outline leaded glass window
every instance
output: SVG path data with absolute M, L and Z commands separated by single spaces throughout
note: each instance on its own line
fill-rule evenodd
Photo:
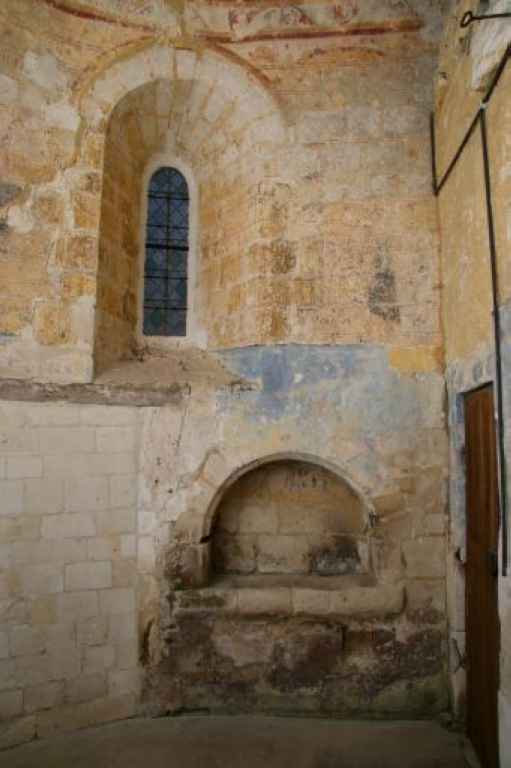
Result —
M 181 337 L 186 335 L 188 259 L 189 241 L 189 195 L 187 182 L 182 174 L 175 168 L 164 167 L 159 169 L 152 175 L 149 186 L 145 251 L 143 331 L 147 336 L 162 336 Z

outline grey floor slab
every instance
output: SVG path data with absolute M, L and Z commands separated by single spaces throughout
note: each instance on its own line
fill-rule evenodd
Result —
M 286 767 L 294 768 L 461 768 L 465 766 L 463 736 L 447 731 L 436 723 L 418 722 L 367 723 L 294 718 L 198 716 L 147 720 L 134 719 L 31 743 L 0 753 L 0 767 L 5 768 L 277 768 Z

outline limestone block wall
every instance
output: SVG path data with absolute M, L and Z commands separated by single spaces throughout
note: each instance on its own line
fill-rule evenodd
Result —
M 95 367 L 97 373 L 109 362 L 133 355 L 136 348 L 134 333 L 137 319 L 138 281 L 140 277 L 139 261 L 140 231 L 142 216 L 142 184 L 145 161 L 143 138 L 132 99 L 126 99 L 119 103 L 108 125 L 102 181 L 101 215 L 101 236 L 99 240 L 95 324 Z
M 134 714 L 141 681 L 138 668 L 136 479 L 139 428 L 135 409 L 65 404 L 7 403 L 0 403 L 0 742 L 2 746 L 51 734 L 54 730 L 75 728 Z
M 437 248 L 437 220 L 431 190 L 428 126 L 433 60 L 429 43 L 412 51 L 384 39 L 377 51 L 368 51 L 361 45 L 357 55 L 347 61 L 344 46 L 324 44 L 313 57 L 308 43 L 278 67 L 266 63 L 257 46 L 248 46 L 245 53 L 266 77 L 266 94 L 230 66 L 188 54 L 154 51 L 152 69 L 165 78 L 167 66 L 186 79 L 169 80 L 157 88 L 151 83 L 145 55 L 105 75 L 95 86 L 95 97 L 104 111 L 112 108 L 121 93 L 116 80 L 139 66 L 149 83 L 123 97 L 131 103 L 112 113 L 110 124 L 132 109 L 138 128 L 132 136 L 122 130 L 123 141 L 135 145 L 133 154 L 172 156 L 187 163 L 198 184 L 198 244 L 193 281 L 197 292 L 189 313 L 197 340 L 215 348 L 284 342 L 347 343 L 354 341 L 382 341 L 399 345 L 419 344 L 431 356 L 440 342 L 438 327 L 439 302 L 437 260 L 430 258 Z M 136 183 L 129 191 L 134 220 L 142 204 Z M 290 83 L 300 76 L 300 100 L 296 99 Z M 96 341 L 107 350 L 109 334 L 100 334 Z M 104 162 L 113 166 L 107 141 Z M 362 76 L 365 87 L 356 84 Z
M 474 133 L 450 179 L 438 199 L 442 242 L 442 268 L 444 291 L 442 310 L 445 336 L 446 374 L 449 402 L 450 464 L 451 469 L 450 492 L 451 521 L 448 561 L 449 611 L 454 700 L 458 712 L 463 713 L 465 677 L 456 660 L 459 652 L 463 653 L 465 636 L 464 573 L 455 556 L 456 550 L 463 561 L 465 550 L 465 507 L 463 394 L 484 383 L 495 382 L 495 361 L 493 332 L 490 259 L 484 190 L 484 172 L 480 131 L 478 127 Z M 502 25 L 490 24 L 468 34 L 461 33 L 458 26 L 460 16 L 467 10 L 476 11 L 474 2 L 457 4 L 456 13 L 447 29 L 439 69 L 444 73 L 437 86 L 437 131 L 439 176 L 445 170 L 478 108 L 482 95 L 509 40 Z M 509 343 L 511 286 L 508 257 L 511 237 L 509 204 L 511 157 L 508 137 L 511 115 L 509 96 L 511 69 L 509 65 L 486 111 L 488 130 L 490 169 L 495 220 L 503 356 L 505 431 L 509 436 L 511 414 L 509 399 L 510 366 Z M 501 623 L 500 694 L 500 719 L 501 755 L 504 766 L 509 756 L 511 681 L 509 670 L 509 635 L 510 627 L 509 578 L 499 578 L 499 604 Z

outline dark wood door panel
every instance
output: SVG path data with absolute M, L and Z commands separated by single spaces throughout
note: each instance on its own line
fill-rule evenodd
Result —
M 493 393 L 492 386 L 487 386 L 467 395 L 465 401 L 466 453 L 467 558 L 466 575 L 467 689 L 467 731 L 484 768 L 498 768 L 498 728 L 497 709 L 499 642 L 499 628 L 497 593 L 498 489 Z

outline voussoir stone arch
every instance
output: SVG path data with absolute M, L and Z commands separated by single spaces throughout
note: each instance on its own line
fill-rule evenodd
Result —
M 231 97 L 240 100 L 247 112 L 247 118 L 261 117 L 272 117 L 277 125 L 283 128 L 283 118 L 277 101 L 256 77 L 239 65 L 227 59 L 217 52 L 185 50 L 170 46 L 157 45 L 136 53 L 132 57 L 115 62 L 104 72 L 95 79 L 81 101 L 81 110 L 86 126 L 97 128 L 107 119 L 118 102 L 131 91 L 143 85 L 159 79 L 182 80 L 200 80 L 219 87 Z
M 368 492 L 351 472 L 330 459 L 300 451 L 284 451 L 244 459 L 237 464 L 229 464 L 223 455 L 217 453 L 206 462 L 201 476 L 198 480 L 190 505 L 185 508 L 177 520 L 176 529 L 178 537 L 191 543 L 198 543 L 209 539 L 216 513 L 227 491 L 245 475 L 268 464 L 292 461 L 300 462 L 329 471 L 350 489 L 359 499 L 368 528 L 372 523 L 374 512 L 374 506 Z

